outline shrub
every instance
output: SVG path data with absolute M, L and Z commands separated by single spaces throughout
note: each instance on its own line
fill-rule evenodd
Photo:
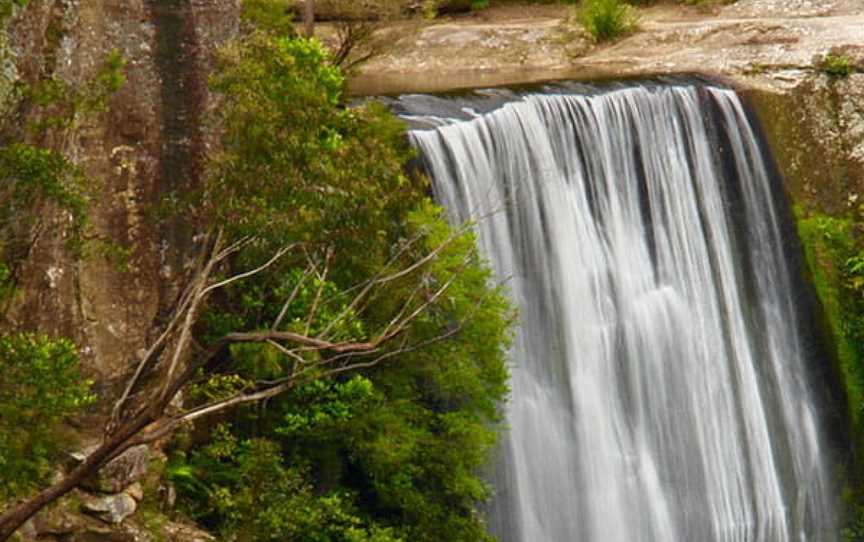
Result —
M 89 391 L 90 383 L 81 379 L 78 369 L 79 361 L 75 347 L 70 341 L 26 333 L 0 337 L 0 474 L 0 500 L 23 493 L 37 486 L 50 472 L 58 443 L 56 429 L 62 418 L 78 411 L 92 403 L 95 398 Z
M 585 0 L 577 13 L 577 20 L 593 37 L 597 41 L 607 41 L 635 30 L 638 20 L 631 6 L 621 0 Z
M 844 78 L 852 74 L 854 70 L 851 61 L 848 57 L 840 55 L 829 55 L 824 60 L 822 64 L 821 69 L 823 72 L 831 77 Z

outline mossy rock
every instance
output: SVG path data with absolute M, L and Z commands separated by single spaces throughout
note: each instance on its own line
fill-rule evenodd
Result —
M 785 185 L 794 202 L 804 210 L 840 216 L 848 212 L 864 189 L 864 167 L 853 159 L 854 148 L 864 142 L 856 141 L 855 130 L 850 129 L 848 120 L 850 97 L 848 86 L 854 85 L 855 81 L 844 80 L 836 81 L 825 75 L 817 75 L 791 90 L 781 91 L 750 89 L 744 90 L 764 127 L 767 139 L 785 181 Z

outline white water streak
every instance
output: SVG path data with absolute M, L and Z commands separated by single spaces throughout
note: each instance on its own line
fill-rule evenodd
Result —
M 481 244 L 499 277 L 511 277 L 512 293 L 520 308 L 521 325 L 512 353 L 512 399 L 507 408 L 509 430 L 494 483 L 498 495 L 491 510 L 493 530 L 502 540 L 523 542 L 748 541 L 821 540 L 831 514 L 816 420 L 804 377 L 804 356 L 797 332 L 795 308 L 766 166 L 738 97 L 730 90 L 697 86 L 635 87 L 591 95 L 531 95 L 468 122 L 439 119 L 437 129 L 410 133 L 434 181 L 436 195 L 457 223 L 503 208 L 478 224 Z M 716 148 L 718 132 L 726 135 L 731 156 L 723 158 L 737 185 L 730 189 Z M 708 125 L 705 103 L 714 104 L 719 126 Z M 726 192 L 740 191 L 735 210 Z

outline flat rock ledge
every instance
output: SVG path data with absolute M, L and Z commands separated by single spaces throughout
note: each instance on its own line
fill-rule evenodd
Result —
M 567 79 L 586 80 L 681 74 L 699 74 L 733 79 L 738 85 L 780 91 L 794 87 L 818 71 L 828 54 L 845 54 L 864 63 L 864 8 L 859 0 L 741 0 L 731 5 L 711 9 L 664 5 L 641 10 L 640 30 L 611 44 L 596 45 L 570 20 L 571 11 L 565 7 L 540 9 L 500 8 L 462 18 L 444 19 L 407 34 L 395 43 L 391 53 L 372 60 L 351 82 L 351 92 L 356 95 L 432 92 Z

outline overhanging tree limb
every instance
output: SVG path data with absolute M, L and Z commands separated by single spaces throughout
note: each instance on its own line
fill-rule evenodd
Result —
M 208 235 L 205 252 L 169 320 L 134 371 L 112 411 L 112 417 L 102 441 L 82 462 L 59 481 L 0 515 L 0 541 L 5 541 L 30 518 L 48 504 L 61 497 L 98 472 L 101 467 L 131 447 L 165 437 L 180 424 L 242 404 L 264 400 L 281 394 L 309 378 L 321 378 L 372 367 L 394 357 L 447 339 L 458 333 L 462 326 L 444 330 L 433 338 L 411 344 L 404 338 L 397 344 L 389 344 L 405 332 L 413 321 L 437 302 L 450 287 L 469 261 L 467 257 L 448 279 L 416 306 L 411 306 L 424 282 L 429 280 L 429 273 L 421 273 L 412 294 L 399 308 L 394 318 L 371 339 L 364 341 L 335 341 L 327 339 L 329 328 L 316 335 L 278 329 L 278 323 L 297 294 L 290 293 L 272 328 L 262 331 L 234 332 L 226 334 L 189 361 L 194 328 L 207 300 L 215 291 L 259 275 L 299 245 L 287 245 L 278 249 L 263 265 L 218 281 L 211 279 L 222 262 L 251 241 L 247 239 L 225 247 L 223 232 L 217 230 Z M 230 355 L 230 347 L 236 344 L 268 344 L 295 361 L 299 361 L 286 377 L 176 415 L 166 415 L 166 411 L 176 395 L 194 380 L 197 373 L 214 361 Z M 370 283 L 363 286 L 348 305 L 355 308 L 372 287 L 408 277 L 436 260 L 446 244 L 452 243 L 453 237 L 448 237 L 431 251 L 400 271 L 386 276 L 377 275 Z M 135 388 L 141 385 L 145 375 L 157 376 L 156 394 L 137 408 L 129 408 Z M 316 361 L 306 362 L 301 352 L 318 352 L 322 356 Z M 311 312 L 317 311 L 321 295 L 319 286 Z M 311 314 L 305 320 L 305 329 L 310 330 Z M 324 282 L 326 270 L 318 276 Z

